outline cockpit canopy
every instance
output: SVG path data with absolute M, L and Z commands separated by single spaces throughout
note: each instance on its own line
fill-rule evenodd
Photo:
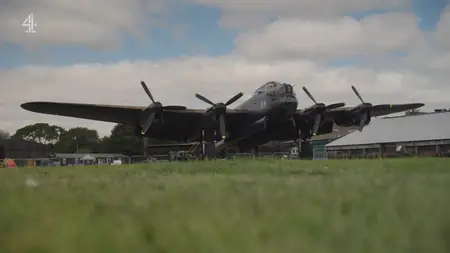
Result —
M 289 93 L 293 93 L 293 90 L 291 85 L 274 81 L 269 81 L 271 82 L 268 82 L 263 85 L 256 90 L 255 89 L 254 95 L 261 93 L 279 89 L 283 87 L 288 87 L 286 91 L 287 92 Z
M 257 93 L 266 92 L 266 91 L 274 89 L 274 88 L 282 86 L 282 84 L 278 82 L 273 81 L 269 81 L 271 82 L 268 82 L 264 84 L 256 90 L 255 89 L 255 94 Z

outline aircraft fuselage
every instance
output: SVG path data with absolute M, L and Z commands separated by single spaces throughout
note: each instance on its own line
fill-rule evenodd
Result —
M 293 87 L 289 84 L 284 84 L 273 82 L 267 84 L 259 89 L 248 99 L 235 108 L 237 110 L 243 110 L 252 112 L 247 117 L 243 118 L 239 128 L 235 128 L 231 125 L 228 130 L 229 130 L 228 142 L 234 143 L 238 140 L 251 138 L 251 133 L 258 133 L 266 129 L 270 125 L 284 124 L 291 117 L 296 113 L 298 104 L 296 97 L 293 91 Z M 168 124 L 155 124 L 146 135 L 153 136 L 158 136 L 158 138 L 176 141 L 199 141 L 199 136 L 189 136 L 190 131 L 186 129 L 186 133 L 173 122 L 165 122 Z
M 284 84 L 274 83 L 274 87 L 267 87 L 267 89 L 261 90 L 257 90 L 252 97 L 235 108 L 237 109 L 253 111 L 257 112 L 267 117 L 272 120 L 282 120 L 290 117 L 296 113 L 298 102 L 294 93 L 292 86 L 288 84 Z

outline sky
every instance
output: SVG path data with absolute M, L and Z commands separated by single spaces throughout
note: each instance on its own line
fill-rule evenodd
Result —
M 20 127 L 39 122 L 46 122 L 67 128 L 81 126 L 97 129 L 101 135 L 109 134 L 114 124 L 33 113 L 21 109 L 20 104 L 31 101 L 48 101 L 147 106 L 150 102 L 140 85 L 141 80 L 146 82 L 156 99 L 167 105 L 186 105 L 192 108 L 205 108 L 209 106 L 193 96 L 197 92 L 217 102 L 227 100 L 238 92 L 244 92 L 245 96 L 232 107 L 247 99 L 256 88 L 269 81 L 286 82 L 295 85 L 300 108 L 310 106 L 311 102 L 299 87 L 306 86 L 317 100 L 326 103 L 345 102 L 351 106 L 360 102 L 351 90 L 351 85 L 355 85 L 365 100 L 374 104 L 424 102 L 427 110 L 444 107 L 450 109 L 450 0 L 307 0 L 77 0 L 0 0 L 0 128 L 13 134 Z M 36 33 L 26 33 L 22 24 L 29 13 L 33 13 Z

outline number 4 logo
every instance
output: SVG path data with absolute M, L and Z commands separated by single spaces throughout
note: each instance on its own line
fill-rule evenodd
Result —
M 36 33 L 36 30 L 34 30 L 34 27 L 38 26 L 36 25 L 38 24 L 34 23 L 34 14 L 32 13 L 30 13 L 24 21 L 22 25 L 23 27 L 27 27 L 28 28 L 24 31 L 27 33 Z

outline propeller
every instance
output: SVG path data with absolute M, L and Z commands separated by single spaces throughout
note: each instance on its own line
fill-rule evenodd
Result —
M 152 94 L 148 88 L 144 81 L 141 81 L 141 84 L 145 92 L 149 98 L 152 103 L 144 110 L 142 115 L 146 117 L 145 121 L 142 125 L 141 134 L 145 135 L 150 128 L 154 121 L 157 115 L 161 115 L 161 120 L 162 118 L 162 114 L 164 110 L 186 110 L 186 106 L 162 106 L 161 102 L 155 101 Z
M 304 110 L 308 113 L 316 114 L 314 121 L 313 129 L 312 131 L 313 135 L 316 135 L 323 120 L 323 113 L 327 110 L 337 108 L 344 106 L 345 106 L 345 103 L 341 102 L 342 103 L 329 104 L 331 105 L 326 106 L 322 103 L 318 103 L 306 87 L 302 86 L 303 91 L 307 94 L 307 96 L 316 104 Z
M 197 93 L 196 92 L 195 97 L 212 106 L 212 107 L 207 110 L 207 112 L 211 112 L 214 117 L 218 120 L 220 132 L 223 139 L 225 139 L 227 134 L 226 129 L 225 115 L 227 107 L 228 106 L 235 102 L 243 96 L 243 95 L 242 91 L 234 96 L 225 103 L 219 102 L 221 103 L 214 103 L 205 97 Z
M 352 111 L 354 111 L 359 112 L 360 116 L 359 129 L 360 133 L 363 129 L 368 119 L 369 119 L 371 110 L 373 107 L 371 103 L 366 103 L 356 88 L 352 85 L 351 87 L 356 96 L 357 96 L 362 103 L 359 105 L 353 108 Z
M 341 103 L 336 103 L 325 106 L 325 110 L 333 109 L 338 108 L 345 106 L 345 103 L 343 102 L 339 102 Z M 319 104 L 323 104 L 321 103 L 317 103 L 313 96 L 312 95 L 307 89 L 306 87 L 302 87 L 303 90 L 308 96 L 316 105 Z

